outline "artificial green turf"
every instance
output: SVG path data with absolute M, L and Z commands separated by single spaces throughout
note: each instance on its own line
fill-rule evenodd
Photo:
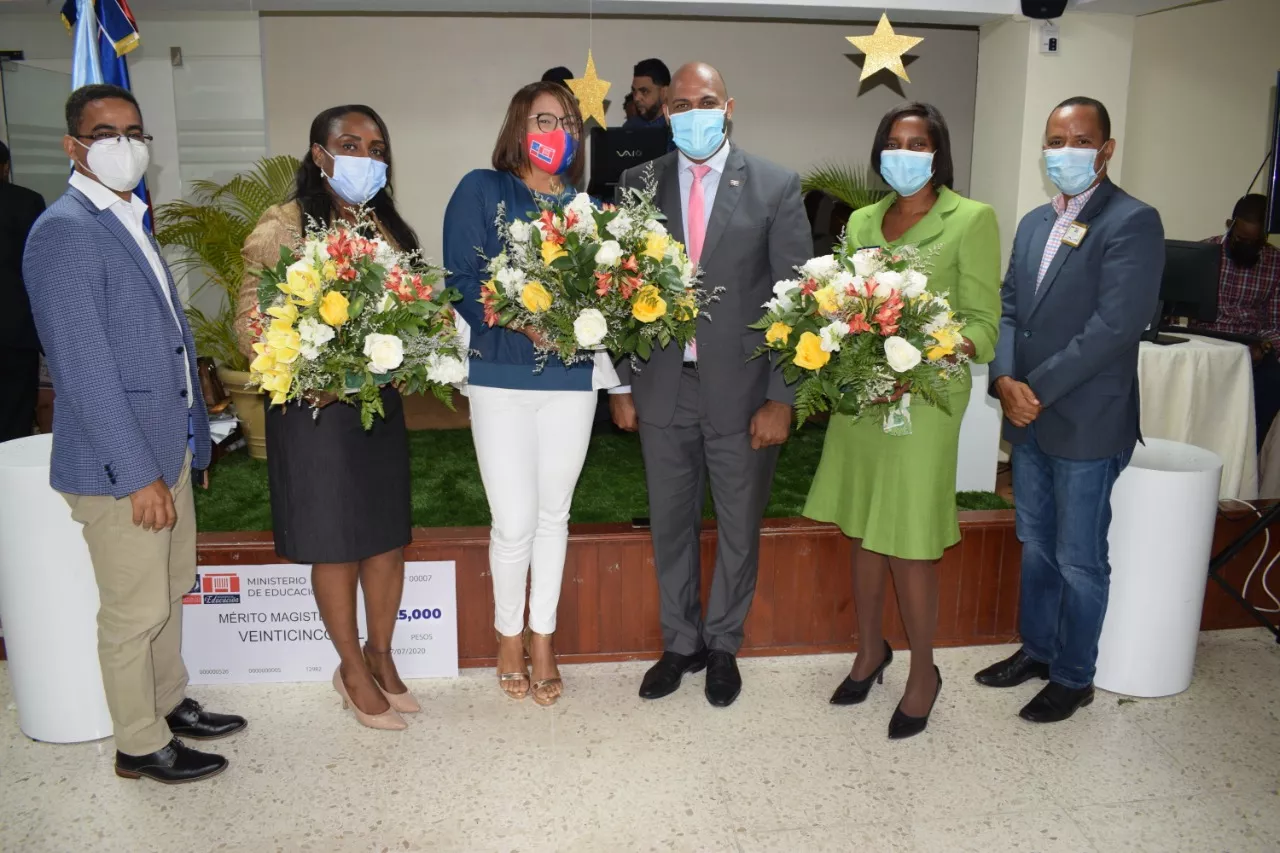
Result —
M 413 524 L 422 527 L 488 526 L 489 515 L 469 429 L 410 432 Z M 594 435 L 571 509 L 571 523 L 624 522 L 648 515 L 642 457 L 636 435 L 609 433 Z M 271 523 L 266 464 L 240 451 L 220 460 L 211 472 L 210 491 L 195 490 L 199 529 L 208 532 L 271 530 Z M 770 517 L 799 517 L 821 454 L 825 428 L 811 423 L 790 438 L 783 447 L 766 515 Z M 963 492 L 956 495 L 959 509 L 1007 509 L 1010 505 L 994 493 Z M 705 516 L 714 517 L 709 498 Z

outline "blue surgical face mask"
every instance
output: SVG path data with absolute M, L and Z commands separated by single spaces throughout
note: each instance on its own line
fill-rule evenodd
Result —
M 917 152 L 899 149 L 882 151 L 880 158 L 880 174 L 887 184 L 901 197 L 911 196 L 923 189 L 929 182 L 933 174 L 933 152 Z
M 1062 147 L 1064 148 L 1045 149 L 1043 153 L 1047 174 L 1052 183 L 1065 195 L 1070 196 L 1078 195 L 1086 190 L 1094 183 L 1098 176 L 1095 164 L 1100 149 L 1088 148 Z
M 333 175 L 325 175 L 335 193 L 350 205 L 364 205 L 386 186 L 387 164 L 373 158 L 330 154 L 334 159 Z
M 725 110 L 715 109 L 696 109 L 669 115 L 674 145 L 691 160 L 699 161 L 706 160 L 716 153 L 725 141 L 727 117 Z

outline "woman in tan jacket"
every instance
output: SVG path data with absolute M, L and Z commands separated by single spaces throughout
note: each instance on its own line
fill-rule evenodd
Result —
M 318 609 L 342 662 L 333 677 L 334 687 L 361 723 L 372 728 L 405 729 L 402 714 L 421 710 L 398 675 L 390 649 L 404 582 L 404 547 L 412 539 L 408 443 L 401 398 L 395 389 L 386 386 L 382 392 L 385 415 L 367 432 L 362 428 L 358 408 L 334 402 L 333 396 L 311 401 L 319 410 L 301 402 L 268 408 L 266 419 L 269 479 L 276 553 L 293 562 L 312 565 L 312 582 Z M 371 210 L 383 238 L 400 250 L 417 250 L 418 238 L 397 212 L 391 193 L 391 152 L 389 134 L 381 118 L 368 106 L 353 105 L 330 108 L 315 118 L 310 130 L 310 146 L 299 169 L 293 201 L 268 209 L 242 249 L 247 272 L 238 301 L 236 326 L 241 350 L 251 357 L 258 307 L 257 283 L 261 268 L 277 264 L 281 247 L 299 244 L 305 219 L 328 224 L 335 218 L 350 219 L 362 204 Z M 361 649 L 357 623 L 357 582 L 364 591 L 368 641 Z

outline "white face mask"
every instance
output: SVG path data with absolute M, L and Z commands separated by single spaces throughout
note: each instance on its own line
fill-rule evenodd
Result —
M 86 164 L 93 175 L 105 186 L 117 192 L 126 192 L 135 189 L 149 167 L 149 149 L 145 141 L 126 139 L 97 140 L 90 147 L 77 140 L 78 144 L 87 149 Z

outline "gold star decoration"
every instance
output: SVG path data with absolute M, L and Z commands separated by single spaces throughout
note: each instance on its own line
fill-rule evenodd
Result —
M 902 61 L 902 55 L 913 47 L 922 42 L 923 38 L 898 35 L 894 31 L 885 13 L 882 14 L 874 33 L 869 36 L 851 36 L 846 39 L 866 55 L 860 79 L 862 81 L 882 70 L 889 70 L 904 80 L 910 82 Z
M 611 85 L 608 81 L 601 80 L 598 76 L 592 54 L 589 49 L 585 74 L 580 78 L 570 79 L 566 82 L 578 101 L 584 123 L 594 117 L 601 128 L 607 128 L 604 100 Z

